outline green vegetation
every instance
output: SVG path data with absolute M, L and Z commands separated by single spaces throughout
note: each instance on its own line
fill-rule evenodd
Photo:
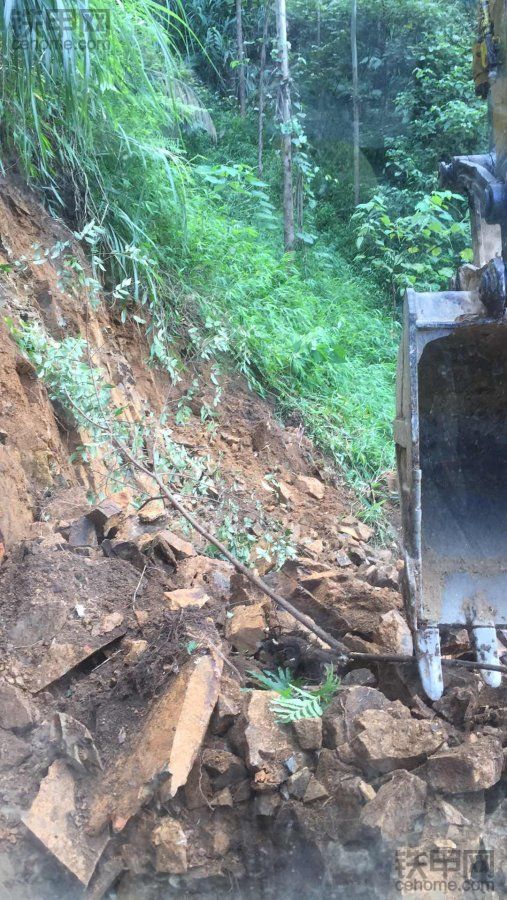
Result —
M 399 326 L 383 303 L 381 291 L 369 280 L 354 273 L 349 264 L 323 244 L 308 249 L 300 258 L 282 254 L 278 216 L 268 207 L 269 195 L 250 171 L 243 168 L 240 177 L 233 177 L 234 168 L 229 165 L 227 179 L 214 167 L 216 183 L 189 200 L 188 234 L 188 257 L 193 266 L 185 275 L 198 299 L 203 325 L 200 336 L 229 352 L 254 387 L 275 397 L 283 414 L 293 416 L 344 466 L 358 488 L 377 480 L 392 461 L 390 439 L 393 410 L 394 364 Z M 259 192 L 266 208 L 259 213 Z M 227 122 L 233 130 L 236 119 L 227 116 Z
M 279 722 L 287 724 L 307 718 L 321 717 L 340 688 L 340 678 L 335 674 L 332 664 L 326 667 L 326 676 L 322 683 L 312 688 L 302 686 L 301 680 L 294 677 L 290 669 L 279 669 L 275 672 L 266 671 L 258 672 L 252 671 L 248 673 L 251 679 L 264 689 L 276 692 L 281 696 L 273 701 L 271 707 Z
M 17 167 L 42 194 L 52 213 L 65 216 L 89 255 L 91 272 L 79 271 L 66 248 L 60 248 L 63 286 L 77 275 L 95 303 L 100 282 L 124 321 L 130 316 L 147 329 L 153 358 L 177 380 L 184 356 L 233 362 L 255 389 L 274 398 L 282 415 L 303 427 L 337 460 L 366 503 L 365 516 L 375 520 L 382 502 L 382 474 L 393 465 L 391 426 L 400 293 L 407 284 L 434 289 L 445 285 L 460 261 L 468 258 L 464 200 L 439 190 L 434 172 L 439 158 L 485 148 L 486 106 L 474 97 L 470 73 L 471 18 L 469 4 L 456 0 L 444 5 L 436 0 L 359 0 L 358 13 L 360 132 L 360 207 L 353 207 L 351 134 L 350 5 L 346 0 L 292 0 L 287 4 L 292 73 L 292 120 L 281 128 L 277 110 L 280 88 L 274 18 L 270 6 L 256 1 L 243 10 L 247 115 L 241 118 L 237 107 L 238 51 L 232 5 L 222 0 L 157 3 L 153 0 L 119 0 L 111 9 L 109 32 L 84 31 L 84 44 L 69 52 L 47 13 L 57 9 L 56 0 L 8 0 L 3 7 L 1 163 L 5 172 Z M 283 254 L 279 138 L 288 128 L 291 136 L 296 238 L 296 252 Z M 89 22 L 97 30 L 104 5 L 68 0 L 79 26 Z M 35 12 L 48 50 L 18 40 Z M 257 175 L 258 103 L 264 103 L 262 178 Z M 41 374 L 50 378 L 50 362 L 40 357 Z

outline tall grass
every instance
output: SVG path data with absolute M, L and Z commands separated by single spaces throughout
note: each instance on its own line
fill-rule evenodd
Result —
M 243 189 L 239 197 L 219 183 L 206 193 L 202 187 L 189 198 L 188 234 L 188 264 L 184 276 L 199 302 L 208 337 L 233 355 L 238 366 L 257 390 L 273 395 L 284 415 L 298 418 L 310 434 L 341 464 L 350 482 L 371 503 L 373 486 L 393 463 L 391 424 L 394 412 L 394 373 L 399 324 L 386 309 L 385 297 L 374 283 L 353 273 L 345 261 L 330 248 L 318 243 L 300 258 L 282 254 L 278 238 L 282 226 L 266 231 L 264 221 L 258 218 L 258 188 Z
M 2 109 L 2 164 L 4 171 L 18 165 L 28 180 L 44 193 L 48 207 L 79 230 L 93 222 L 87 233 L 106 268 L 106 287 L 127 279 L 129 293 L 136 302 L 156 300 L 171 249 L 183 241 L 185 222 L 184 192 L 189 176 L 180 141 L 180 125 L 196 113 L 191 86 L 184 81 L 188 77 L 174 44 L 185 27 L 181 13 L 152 0 L 96 0 L 65 0 L 63 15 L 60 0 L 3 0 L 1 105 Z

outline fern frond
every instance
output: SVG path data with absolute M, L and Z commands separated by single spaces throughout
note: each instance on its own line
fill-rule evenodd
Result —
M 275 691 L 283 696 L 290 696 L 292 689 L 296 687 L 297 683 L 294 679 L 292 672 L 289 668 L 284 669 L 278 668 L 276 673 L 265 670 L 262 672 L 248 671 L 247 674 L 255 681 L 268 690 Z
M 277 721 L 283 724 L 286 724 L 303 719 L 321 717 L 323 713 L 323 710 L 317 695 L 308 691 L 301 689 L 295 689 L 297 692 L 297 696 L 287 697 L 281 697 L 273 701 L 272 708 L 277 716 Z

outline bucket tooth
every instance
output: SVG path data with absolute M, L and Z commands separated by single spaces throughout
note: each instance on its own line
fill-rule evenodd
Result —
M 440 637 L 438 627 L 434 626 L 428 626 L 417 631 L 415 637 L 415 646 L 419 672 L 424 691 L 429 698 L 434 701 L 441 698 L 443 691 L 443 683 L 440 648 Z
M 499 661 L 497 643 L 496 630 L 494 626 L 476 626 L 471 629 L 471 640 L 476 656 L 477 661 L 487 664 L 498 665 Z M 501 672 L 482 670 L 481 675 L 484 681 L 490 686 L 495 688 L 501 685 L 502 676 Z

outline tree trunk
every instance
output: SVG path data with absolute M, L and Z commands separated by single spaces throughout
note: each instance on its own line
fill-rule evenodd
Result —
M 266 2 L 264 9 L 264 18 L 262 42 L 260 56 L 259 79 L 258 120 L 258 172 L 259 178 L 262 178 L 263 172 L 263 152 L 264 120 L 265 86 L 266 49 L 268 33 L 268 24 L 269 20 L 268 13 L 268 6 Z
M 238 88 L 240 112 L 241 116 L 245 116 L 246 112 L 246 86 L 245 69 L 244 65 L 245 61 L 242 20 L 242 0 L 236 0 L 236 30 L 237 38 L 238 60 L 239 64 L 238 69 Z
M 357 206 L 360 200 L 360 166 L 359 143 L 359 100 L 358 77 L 357 40 L 357 0 L 352 0 L 351 19 L 351 48 L 352 70 L 352 94 L 353 116 L 353 160 L 354 182 L 354 204 Z
M 281 147 L 283 171 L 283 204 L 284 226 L 284 244 L 286 252 L 293 251 L 295 243 L 293 187 L 292 182 L 292 145 L 291 122 L 290 82 L 287 33 L 286 0 L 276 0 L 276 13 L 279 61 L 280 69 L 280 111 L 282 134 L 282 143 Z

